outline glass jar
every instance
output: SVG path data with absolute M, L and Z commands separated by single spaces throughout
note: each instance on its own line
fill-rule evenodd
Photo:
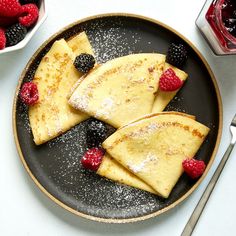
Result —
M 200 30 L 203 35 L 207 40 L 215 54 L 219 55 L 236 54 L 236 0 L 208 0 L 205 4 L 200 13 L 196 21 L 196 24 Z

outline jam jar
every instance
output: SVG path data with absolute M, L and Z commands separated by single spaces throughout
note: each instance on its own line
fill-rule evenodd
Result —
M 219 55 L 236 54 L 236 0 L 214 0 L 206 1 L 206 2 L 199 15 L 196 21 L 196 24 L 205 38 L 206 38 L 212 49 L 215 54 Z

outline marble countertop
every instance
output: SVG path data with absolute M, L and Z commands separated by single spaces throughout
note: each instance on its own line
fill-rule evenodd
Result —
M 193 210 L 225 151 L 230 141 L 229 125 L 236 110 L 236 56 L 215 56 L 195 25 L 195 21 L 205 1 L 201 0 L 196 1 L 182 0 L 144 0 L 126 1 L 104 0 L 95 0 L 79 1 L 71 0 L 63 1 L 49 0 L 48 4 L 48 17 L 42 26 L 24 49 L 6 54 L 0 55 L 0 128 L 1 132 L 0 141 L 1 158 L 0 173 L 1 199 L 0 222 L 0 234 L 6 236 L 11 235 L 26 236 L 32 236 L 48 235 L 52 236 L 77 235 L 160 235 L 168 235 L 175 236 L 180 235 Z M 193 194 L 181 204 L 166 213 L 154 218 L 145 221 L 129 224 L 107 224 L 95 222 L 78 217 L 63 209 L 46 197 L 35 185 L 26 172 L 18 156 L 13 136 L 12 121 L 12 110 L 13 100 L 19 76 L 29 59 L 40 45 L 49 37 L 63 27 L 75 21 L 88 16 L 113 12 L 122 12 L 138 14 L 158 20 L 177 30 L 193 43 L 203 55 L 209 64 L 217 80 L 223 102 L 223 128 L 221 142 L 214 162 L 205 179 Z M 236 235 L 235 221 L 234 217 L 236 209 L 236 190 L 234 189 L 236 176 L 236 150 L 234 150 L 196 227 L 193 235 L 220 235 Z

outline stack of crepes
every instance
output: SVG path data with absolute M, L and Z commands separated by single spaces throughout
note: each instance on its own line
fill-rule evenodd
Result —
M 110 179 L 157 194 L 163 197 L 167 197 L 182 173 L 181 163 L 184 158 L 194 156 L 208 132 L 208 128 L 194 120 L 194 117 L 174 112 L 161 113 L 178 91 L 167 92 L 158 90 L 159 79 L 163 71 L 171 67 L 182 81 L 187 79 L 187 73 L 165 62 L 165 55 L 154 53 L 147 53 L 133 54 L 113 59 L 101 65 L 96 65 L 90 72 L 83 76 L 74 68 L 73 63 L 76 56 L 81 53 L 88 53 L 93 54 L 93 50 L 85 33 L 83 32 L 66 42 L 64 39 L 56 41 L 42 60 L 35 74 L 33 81 L 37 84 L 39 92 L 39 102 L 29 109 L 30 123 L 35 143 L 42 144 L 68 130 L 72 127 L 91 116 L 119 129 L 104 142 L 103 146 L 107 152 L 97 173 Z

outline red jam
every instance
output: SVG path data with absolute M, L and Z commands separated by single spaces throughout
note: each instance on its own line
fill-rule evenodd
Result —
M 223 51 L 228 52 L 236 52 L 236 1 L 234 0 L 220 0 L 216 1 L 217 0 L 213 1 L 208 10 L 206 14 L 206 19 L 210 25 L 218 40 Z
M 224 25 L 226 29 L 232 36 L 236 37 L 236 1 L 234 0 L 225 0 L 222 6 L 221 14 L 222 16 L 222 20 Z

